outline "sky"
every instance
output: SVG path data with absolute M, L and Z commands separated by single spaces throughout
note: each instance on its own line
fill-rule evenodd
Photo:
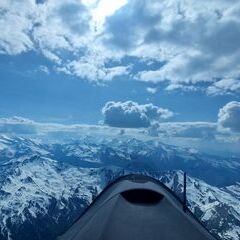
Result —
M 146 137 L 153 137 L 170 143 L 202 148 L 205 152 L 219 149 L 240 154 L 240 10 L 240 3 L 236 0 L 215 0 L 211 1 L 177 0 L 63 0 L 59 1 L 55 0 L 1 0 L 0 5 L 0 64 L 0 133 L 36 133 L 46 133 L 50 129 L 65 131 L 88 126 L 87 131 L 91 126 L 119 133 L 119 129 L 134 135 L 140 133 Z

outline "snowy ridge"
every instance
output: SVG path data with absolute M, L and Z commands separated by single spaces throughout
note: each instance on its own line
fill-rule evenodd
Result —
M 0 139 L 0 144 L 5 145 L 0 150 L 0 219 L 0 239 L 19 240 L 24 239 L 28 240 L 54 239 L 73 222 L 109 182 L 121 175 L 133 172 L 139 172 L 150 175 L 160 180 L 181 197 L 183 188 L 182 184 L 183 173 L 180 168 L 185 166 L 190 168 L 196 164 L 202 168 L 202 159 L 200 153 L 158 143 L 142 142 L 135 139 L 120 140 L 114 139 L 101 141 L 88 138 L 76 142 L 57 144 L 43 144 L 39 141 L 22 138 L 9 138 L 3 135 Z M 191 173 L 187 179 L 188 204 L 190 208 L 212 233 L 217 234 L 223 239 L 230 240 L 237 240 L 240 236 L 240 185 L 237 181 L 231 185 L 216 187 L 196 177 L 197 173 L 193 171 L 194 178 Z M 219 158 L 221 162 L 226 162 L 231 165 L 231 173 L 233 168 L 237 170 L 237 160 L 223 160 Z M 172 161 L 180 163 L 176 172 L 172 167 Z M 214 167 L 217 160 L 207 156 L 212 159 L 209 166 L 214 162 Z M 226 170 L 226 165 L 222 164 L 223 170 Z
M 187 193 L 188 205 L 192 212 L 196 214 L 198 217 L 206 226 L 211 232 L 221 237 L 221 239 L 239 239 L 240 235 L 239 227 L 240 223 L 240 203 L 238 198 L 227 189 L 239 189 L 239 185 L 235 185 L 224 188 L 220 188 L 212 186 L 208 184 L 201 180 L 190 177 L 187 177 Z M 168 180 L 166 182 L 166 176 L 162 179 L 167 186 L 175 192 L 181 197 L 183 190 L 183 173 L 179 171 L 173 175 L 175 176 L 170 175 Z

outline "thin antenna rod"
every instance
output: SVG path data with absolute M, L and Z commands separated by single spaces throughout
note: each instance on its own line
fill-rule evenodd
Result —
M 186 176 L 186 172 L 184 172 L 184 177 L 183 192 L 183 211 L 186 212 L 187 210 L 187 203 L 186 188 L 186 179 L 187 181 Z

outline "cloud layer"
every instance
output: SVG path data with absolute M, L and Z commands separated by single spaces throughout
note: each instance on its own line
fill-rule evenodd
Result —
M 12 118 L 0 118 L 0 133 L 11 134 L 37 134 L 37 130 L 35 122 L 25 118 L 19 117 L 14 117 Z
M 132 101 L 122 102 L 115 102 L 111 101 L 106 103 L 102 110 L 104 118 L 104 123 L 110 126 L 117 127 L 134 128 L 145 127 L 149 127 L 153 121 L 159 121 L 163 119 L 167 119 L 175 115 L 170 110 L 161 108 L 153 105 L 154 104 L 149 104 L 141 105 L 137 103 Z
M 107 128 L 111 129 L 110 132 L 119 133 L 123 134 L 124 132 L 131 131 L 124 128 L 131 128 L 135 133 L 139 131 L 143 133 L 142 128 L 146 129 L 145 133 L 155 137 L 160 136 L 182 138 L 200 139 L 205 140 L 213 140 L 220 136 L 229 140 L 230 142 L 230 138 L 240 141 L 240 102 L 234 101 L 228 103 L 219 109 L 218 118 L 218 122 L 171 122 L 167 121 L 175 114 L 172 111 L 155 106 L 152 104 L 146 104 L 142 105 L 132 101 L 122 102 L 115 102 L 111 101 L 106 103 L 102 110 L 105 125 L 90 125 L 76 124 L 68 125 L 52 123 L 41 123 L 22 117 L 0 118 L 0 133 L 9 134 L 25 134 L 23 135 L 47 134 L 55 132 L 76 132 L 80 133 L 82 130 L 87 129 L 86 133 L 92 129 L 94 133 L 98 129 L 104 132 Z M 122 127 L 122 130 L 117 129 Z
M 156 70 L 142 71 L 137 74 L 137 79 L 148 82 L 168 82 L 169 86 L 176 85 L 185 87 L 195 85 L 198 83 L 207 83 L 207 85 L 221 86 L 214 93 L 224 93 L 234 91 L 239 91 L 238 85 L 239 81 L 239 55 L 240 49 L 239 42 L 240 38 L 239 17 L 239 13 L 240 5 L 238 1 L 210 1 L 203 1 L 197 2 L 192 0 L 180 1 L 158 1 L 154 0 L 141 2 L 133 0 L 115 15 L 111 17 L 107 23 L 106 33 L 108 34 L 108 42 L 122 50 L 126 49 L 142 58 L 148 59 L 149 58 L 164 62 L 163 66 Z M 119 29 L 123 25 L 125 30 L 123 34 Z M 233 88 L 231 79 L 235 81 Z M 129 33 L 126 38 L 125 32 Z
M 218 134 L 217 129 L 217 125 L 216 123 L 206 122 L 170 122 L 166 123 L 156 123 L 149 128 L 149 134 L 153 136 L 159 136 L 163 135 L 169 137 L 190 138 L 194 139 L 211 140 L 216 138 L 214 137 Z
M 118 1 L 110 6 L 107 5 L 107 1 L 85 0 L 40 1 L 26 0 L 21 1 L 3 0 L 0 4 L 0 27 L 5 30 L 0 33 L 0 53 L 13 55 L 33 50 L 42 54 L 53 62 L 56 70 L 92 81 L 108 81 L 120 76 L 131 77 L 141 81 L 157 83 L 162 82 L 167 83 L 167 90 L 203 90 L 210 95 L 239 93 L 240 61 L 240 20 L 239 16 L 240 2 L 236 0 L 229 1 L 225 0 L 202 1 L 186 0 L 166 0 L 160 1 L 156 0 L 140 1 L 136 0 Z M 153 60 L 161 66 L 154 70 L 140 69 L 136 72 L 132 72 L 131 63 L 123 64 L 122 60 L 129 56 L 134 57 L 140 62 L 144 61 L 148 66 Z
M 66 142 L 74 139 L 78 139 L 82 137 L 89 136 L 99 137 L 99 140 L 107 137 L 112 138 L 137 138 L 145 141 L 152 140 L 159 140 L 165 143 L 186 147 L 190 147 L 203 151 L 220 154 L 218 153 L 222 151 L 222 153 L 229 156 L 229 152 L 237 154 L 240 156 L 239 145 L 240 139 L 240 135 L 232 134 L 231 132 L 223 133 L 216 130 L 217 123 L 197 122 L 173 122 L 169 123 L 169 122 L 157 124 L 156 122 L 146 129 L 138 128 L 119 128 L 101 125 L 82 125 L 78 124 L 72 125 L 67 125 L 52 123 L 42 123 L 18 117 L 12 118 L 0 118 L 0 134 L 14 135 L 19 136 L 27 136 L 44 142 L 51 141 L 55 142 L 62 141 Z

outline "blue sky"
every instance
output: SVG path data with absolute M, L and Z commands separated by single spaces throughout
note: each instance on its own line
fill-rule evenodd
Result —
M 125 76 L 103 84 L 92 83 L 84 79 L 73 76 L 60 72 L 55 72 L 53 68 L 53 64 L 46 58 L 32 51 L 15 56 L 3 55 L 0 56 L 1 83 L 0 96 L 0 107 L 2 117 L 21 116 L 36 120 L 45 121 L 51 121 L 63 123 L 84 123 L 97 124 L 102 118 L 101 109 L 107 101 L 126 101 L 131 100 L 141 104 L 145 104 L 150 102 L 156 105 L 168 108 L 177 113 L 170 121 L 216 121 L 219 108 L 238 97 L 232 95 L 216 96 L 208 96 L 204 93 L 195 91 L 185 92 L 180 91 L 170 92 L 164 91 L 164 83 L 156 84 L 147 83 L 137 81 Z M 149 93 L 146 88 L 158 88 L 155 94 Z M 135 67 L 140 71 L 144 67 L 140 66 Z M 45 72 L 43 66 L 47 68 L 49 73 Z M 131 64 L 130 60 L 125 64 Z
M 229 144 L 239 145 L 240 125 L 240 60 L 240 22 L 239 13 L 240 5 L 238 1 L 205 1 L 197 2 L 192 0 L 180 1 L 155 1 L 119 0 L 115 1 L 99 0 L 53 0 L 43 1 L 25 0 L 20 2 L 16 1 L 1 1 L 0 6 L 0 27 L 5 30 L 0 33 L 0 118 L 4 119 L 0 124 L 17 122 L 11 119 L 16 116 L 40 123 L 80 124 L 105 125 L 110 127 L 135 128 L 144 128 L 147 133 L 161 138 L 163 129 L 168 137 L 183 137 L 190 142 L 192 138 L 197 139 L 205 144 L 209 141 L 209 136 L 214 132 L 211 140 L 223 144 L 222 138 L 227 138 Z M 176 130 L 170 133 L 170 128 Z

